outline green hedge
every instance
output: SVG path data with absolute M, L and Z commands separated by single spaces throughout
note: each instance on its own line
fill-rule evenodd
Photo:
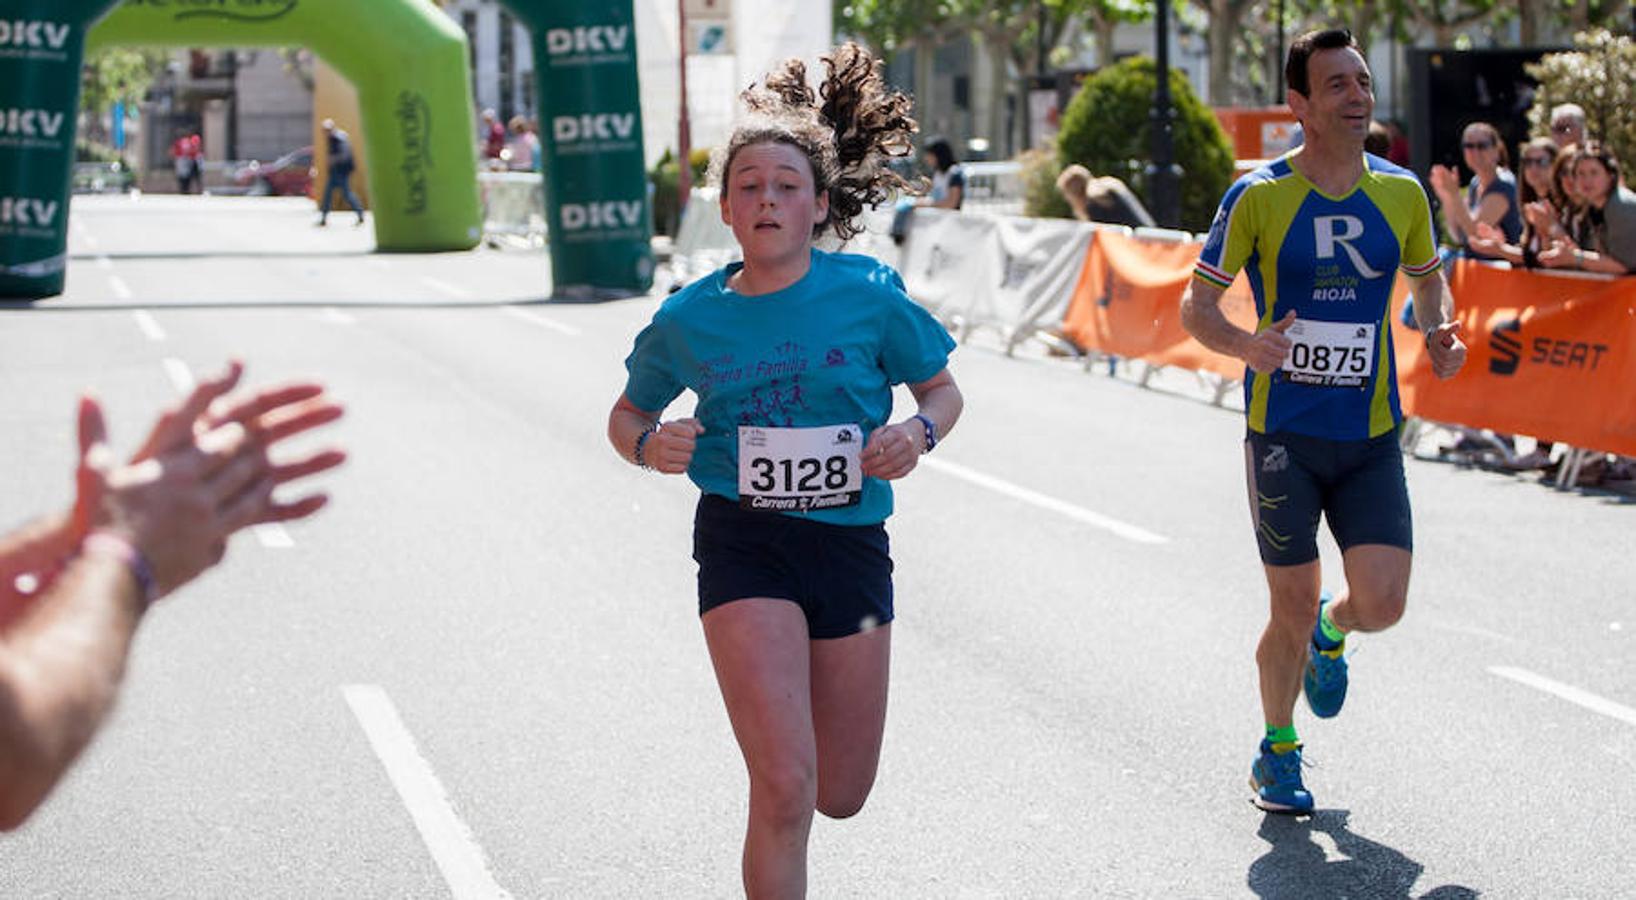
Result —
M 1085 81 L 1063 114 L 1057 148 L 1058 169 L 1074 163 L 1085 166 L 1094 176 L 1111 175 L 1122 179 L 1152 211 L 1146 167 L 1151 159 L 1150 114 L 1157 67 L 1149 57 L 1135 57 L 1103 69 Z M 1201 102 L 1180 70 L 1171 68 L 1170 83 L 1174 109 L 1174 160 L 1180 167 L 1180 223 L 1161 223 L 1199 232 L 1207 230 L 1234 173 L 1233 146 L 1212 111 Z

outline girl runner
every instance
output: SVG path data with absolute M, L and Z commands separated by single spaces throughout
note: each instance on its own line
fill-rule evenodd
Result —
M 954 343 L 942 327 L 908 297 L 898 273 L 871 257 L 818 250 L 813 240 L 828 229 L 844 240 L 860 232 L 855 217 L 906 183 L 884 165 L 888 157 L 906 155 L 914 128 L 908 97 L 885 88 L 876 59 L 849 43 L 823 58 L 827 78 L 815 97 L 800 60 L 791 60 L 741 96 L 750 113 L 715 160 L 722 216 L 742 248 L 743 262 L 731 264 L 670 297 L 634 342 L 625 390 L 609 416 L 609 440 L 626 461 L 672 475 L 685 472 L 702 491 L 693 528 L 700 614 L 715 673 L 750 778 L 749 818 L 742 858 L 743 885 L 750 897 L 801 897 L 806 889 L 806 846 L 815 809 L 834 819 L 860 811 L 876 776 L 885 716 L 893 599 L 886 519 L 892 509 L 891 480 L 903 477 L 953 427 L 963 399 L 946 366 Z M 890 424 L 893 384 L 907 383 L 919 406 L 914 414 Z M 686 389 L 697 396 L 696 417 L 661 421 L 662 411 Z

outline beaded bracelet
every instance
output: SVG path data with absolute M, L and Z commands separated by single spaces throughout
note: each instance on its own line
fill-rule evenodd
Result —
M 641 469 L 648 470 L 652 468 L 645 460 L 644 453 L 645 443 L 659 430 L 655 427 L 644 430 L 636 439 L 634 451 L 634 462 Z
M 83 552 L 105 554 L 123 563 L 136 581 L 142 596 L 144 608 L 150 606 L 157 597 L 157 587 L 151 566 L 147 559 L 137 547 L 122 537 L 110 532 L 94 531 L 85 538 L 82 545 Z

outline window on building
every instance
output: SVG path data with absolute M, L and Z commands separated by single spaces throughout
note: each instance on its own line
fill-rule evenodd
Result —
M 516 113 L 516 43 L 515 39 L 516 23 L 510 13 L 502 11 L 500 15 L 500 35 L 498 65 L 499 75 L 499 106 L 501 118 L 508 122 Z
M 468 51 L 470 74 L 470 83 L 475 87 L 477 83 L 477 41 L 478 19 L 477 12 L 473 10 L 467 10 L 462 13 L 461 18 L 462 27 L 466 34 L 468 43 Z

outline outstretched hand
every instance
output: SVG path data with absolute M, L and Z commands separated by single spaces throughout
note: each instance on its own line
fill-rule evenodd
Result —
M 220 560 L 231 534 L 250 525 L 305 518 L 324 506 L 328 498 L 322 492 L 283 502 L 272 496 L 278 487 L 336 467 L 346 459 L 341 449 L 319 450 L 282 463 L 273 463 L 269 450 L 281 442 L 340 418 L 344 409 L 326 397 L 322 385 L 301 383 L 259 390 L 237 400 L 226 397 L 243 372 L 235 362 L 222 377 L 200 383 L 180 405 L 160 416 L 144 444 L 127 464 L 118 465 L 108 444 L 104 413 L 95 398 L 82 398 L 79 409 L 80 456 L 74 522 L 80 538 L 93 529 L 108 529 L 133 544 L 149 559 L 160 596 L 183 585 Z

